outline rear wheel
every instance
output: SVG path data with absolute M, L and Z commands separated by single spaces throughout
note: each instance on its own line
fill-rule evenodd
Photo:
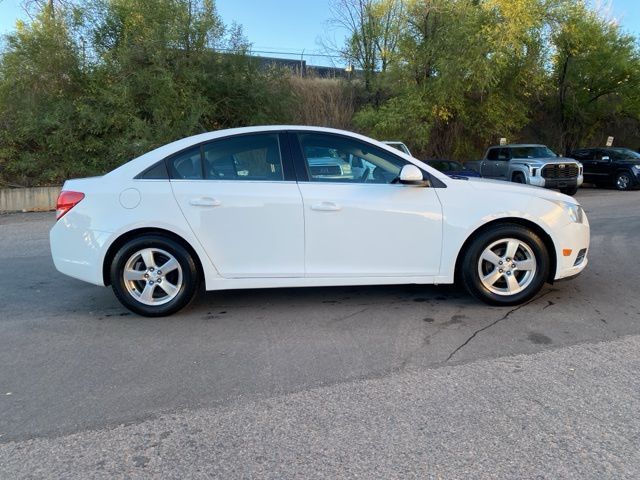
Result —
M 623 191 L 631 188 L 633 184 L 633 180 L 629 172 L 619 172 L 616 176 L 615 181 L 615 185 L 616 189 Z
M 199 280 L 199 274 L 192 255 L 179 243 L 159 235 L 144 235 L 128 242 L 120 248 L 113 259 L 110 272 L 113 291 L 118 299 L 125 307 L 138 314 L 151 317 L 170 315 L 185 307 L 195 296 Z
M 519 225 L 504 224 L 483 232 L 474 239 L 464 255 L 461 265 L 460 276 L 466 288 L 470 293 L 486 303 L 500 306 L 515 305 L 528 301 L 540 290 L 548 277 L 550 264 L 548 251 L 540 237 L 530 230 Z
M 576 194 L 578 190 L 579 187 L 577 186 L 572 186 L 570 187 L 565 187 L 560 189 L 560 192 L 566 195 L 568 195 L 572 196 Z

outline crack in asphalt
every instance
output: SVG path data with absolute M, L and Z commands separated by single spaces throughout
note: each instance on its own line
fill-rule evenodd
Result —
M 506 320 L 510 315 L 532 303 L 537 301 L 556 291 L 552 289 L 534 298 L 525 303 L 521 304 L 510 310 L 504 315 L 500 318 L 485 326 L 473 332 L 465 341 L 452 351 L 446 359 L 445 362 L 450 361 L 454 355 L 467 345 L 480 333 L 494 326 L 500 322 Z

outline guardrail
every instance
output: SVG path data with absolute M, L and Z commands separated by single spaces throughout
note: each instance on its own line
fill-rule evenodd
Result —
M 57 197 L 61 189 L 61 186 L 52 186 L 48 187 L 16 188 L 0 188 L 0 213 L 17 212 L 44 211 L 55 210 Z

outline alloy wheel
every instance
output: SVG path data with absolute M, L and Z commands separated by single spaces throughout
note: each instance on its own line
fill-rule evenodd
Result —
M 158 248 L 146 248 L 137 251 L 129 257 L 122 272 L 123 280 L 129 294 L 140 303 L 151 306 L 157 306 L 165 304 L 174 299 L 180 291 L 183 283 L 183 274 L 181 265 L 174 256 L 166 251 Z
M 492 293 L 503 296 L 509 296 L 519 293 L 528 287 L 534 280 L 537 268 L 537 261 L 532 249 L 528 244 L 521 240 L 513 238 L 505 238 L 493 242 L 482 251 L 477 265 L 479 277 L 483 286 Z

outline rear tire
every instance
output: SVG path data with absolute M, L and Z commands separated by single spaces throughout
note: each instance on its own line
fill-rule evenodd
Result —
M 513 224 L 503 224 L 480 233 L 468 247 L 460 264 L 460 278 L 469 293 L 486 303 L 491 305 L 506 306 L 522 304 L 535 296 L 540 290 L 548 277 L 550 266 L 549 254 L 544 243 L 537 234 L 522 226 Z
M 560 192 L 566 195 L 572 196 L 576 194 L 578 190 L 579 187 L 577 186 L 570 186 L 572 187 L 568 187 L 562 188 L 561 187 Z
M 193 300 L 198 288 L 200 275 L 194 260 L 188 250 L 179 243 L 165 236 L 149 234 L 131 240 L 122 246 L 114 256 L 110 270 L 110 275 L 113 291 L 120 302 L 128 309 L 143 316 L 154 317 L 171 315 L 185 307 Z

